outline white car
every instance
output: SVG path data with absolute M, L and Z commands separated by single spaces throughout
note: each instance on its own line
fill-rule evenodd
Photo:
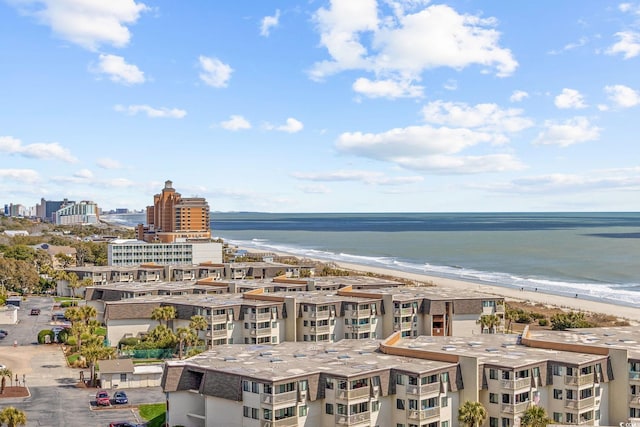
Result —
M 5 365 L 1 364 L 0 365 L 0 370 L 7 368 L 6 367 Z

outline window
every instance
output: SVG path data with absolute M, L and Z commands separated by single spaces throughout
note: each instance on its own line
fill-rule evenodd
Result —
M 557 365 L 553 365 L 552 367 L 552 371 L 554 376 L 559 376 L 563 375 L 563 373 L 562 366 Z
M 307 416 L 308 409 L 309 408 L 305 405 L 299 407 L 299 417 Z
M 121 373 L 120 376 L 120 381 L 122 381 L 126 382 L 127 380 L 127 374 L 125 373 Z
M 380 406 L 380 402 L 376 400 L 371 402 L 371 409 L 374 413 L 375 412 L 379 411 Z
M 417 410 L 418 408 L 418 401 L 415 399 L 408 399 L 408 404 L 409 410 Z
M 496 369 L 489 369 L 489 375 L 490 379 L 497 380 L 498 378 L 498 373 Z
M 553 415 L 553 421 L 558 423 L 562 423 L 563 422 L 563 418 L 562 413 L 554 412 Z
M 405 384 L 404 383 L 404 376 L 401 374 L 397 374 L 396 377 L 396 384 L 401 385 Z
M 566 413 L 566 423 L 576 423 L 577 421 L 577 420 L 573 413 Z
M 273 414 L 272 410 L 268 409 L 263 409 L 263 419 L 268 420 L 272 420 Z
M 447 407 L 448 405 L 448 398 L 446 397 L 442 397 L 441 400 L 441 405 L 439 406 L 443 407 Z
M 509 394 L 502 394 L 502 402 L 503 404 L 507 404 L 511 403 L 511 395 Z
M 489 396 L 489 402 L 495 404 L 499 403 L 498 400 L 498 394 L 494 393 L 490 393 Z
M 308 388 L 308 381 L 306 380 L 301 380 L 300 382 L 299 380 L 299 385 L 298 389 L 304 391 L 306 391 Z
M 271 385 L 269 384 L 264 384 L 263 387 L 263 392 L 266 394 L 273 394 L 273 389 Z
M 558 389 L 554 389 L 553 391 L 553 395 L 554 399 L 562 400 L 562 390 Z
M 441 380 L 443 383 L 447 383 L 449 380 L 449 373 L 447 372 L 445 372 L 441 374 Z
M 255 382 L 252 382 L 251 385 L 251 389 L 252 393 L 259 393 L 259 383 Z
M 574 368 L 570 367 L 567 367 L 566 370 L 566 375 L 569 376 L 574 376 Z
M 502 418 L 502 424 L 501 422 L 502 427 L 510 427 L 511 421 L 509 418 Z
M 595 410 L 595 412 L 594 419 L 596 420 L 600 420 L 600 410 L 598 409 L 599 410 Z
M 246 406 L 243 406 L 243 416 L 245 417 L 249 417 L 250 415 L 250 408 Z
M 397 399 L 396 402 L 396 408 L 400 410 L 404 410 L 405 408 L 405 403 L 403 399 Z
M 249 381 L 244 380 L 242 384 L 243 384 L 243 391 L 249 392 L 250 390 L 250 388 Z
M 591 388 L 588 388 L 580 390 L 580 399 L 587 399 L 593 396 L 593 389 Z
M 510 378 L 510 371 L 502 371 L 502 379 L 505 380 L 509 380 Z
M 449 427 L 449 421 L 442 421 L 440 425 L 440 427 Z
M 499 427 L 499 419 L 495 417 L 490 417 L 489 420 L 489 427 Z
M 332 379 L 327 379 L 326 382 L 326 389 L 332 389 L 334 388 L 334 384 Z
M 575 400 L 576 398 L 576 393 L 574 390 L 568 389 L 566 391 L 566 399 L 571 400 Z
M 334 414 L 334 408 L 333 404 L 327 403 L 325 405 L 325 413 L 330 415 Z

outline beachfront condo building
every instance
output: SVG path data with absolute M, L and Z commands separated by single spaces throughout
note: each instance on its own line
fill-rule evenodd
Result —
M 118 239 L 108 243 L 108 266 L 129 267 L 151 263 L 159 265 L 191 266 L 206 262 L 217 263 L 222 263 L 222 243 L 216 242 L 195 242 L 187 241 L 167 243 L 151 243 L 139 240 Z
M 137 228 L 137 239 L 149 242 L 169 243 L 179 241 L 209 240 L 211 238 L 209 205 L 205 199 L 200 197 L 184 198 L 173 189 L 172 181 L 167 180 L 161 193 L 154 195 L 153 205 L 146 208 L 146 225 L 139 224 Z
M 53 217 L 56 225 L 88 225 L 97 224 L 99 221 L 99 209 L 97 204 L 91 201 L 79 201 L 81 202 L 68 204 L 54 212 Z
M 200 426 L 258 426 L 262 427 L 335 426 L 459 427 L 458 408 L 468 401 L 481 403 L 488 413 L 483 427 L 517 427 L 528 408 L 542 407 L 555 424 L 606 426 L 635 421 L 638 405 L 638 356 L 636 343 L 640 338 L 635 328 L 605 328 L 561 332 L 547 331 L 535 336 L 526 330 L 522 335 L 484 334 L 473 337 L 432 337 L 402 338 L 399 330 L 385 340 L 344 340 L 334 343 L 284 343 L 273 346 L 257 345 L 228 345 L 216 347 L 190 359 L 166 362 L 162 383 L 167 396 L 167 421 L 169 425 Z

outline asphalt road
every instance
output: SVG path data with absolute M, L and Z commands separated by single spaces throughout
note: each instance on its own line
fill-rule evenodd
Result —
M 96 389 L 77 388 L 81 369 L 68 368 L 60 347 L 56 345 L 37 345 L 37 334 L 40 330 L 51 327 L 51 311 L 53 304 L 52 298 L 38 297 L 31 297 L 21 303 L 17 325 L 0 325 L 0 329 L 8 330 L 9 334 L 6 338 L 0 341 L 0 364 L 6 365 L 22 382 L 23 374 L 30 392 L 31 397 L 10 399 L 0 398 L 0 407 L 14 406 L 27 414 L 27 426 L 60 426 L 108 426 L 110 422 L 117 421 L 141 422 L 136 408 L 137 404 L 165 402 L 165 397 L 160 388 L 126 389 L 131 404 L 96 410 L 94 403 Z M 41 314 L 37 316 L 29 314 L 32 307 L 41 308 Z M 109 390 L 110 396 L 114 392 Z M 17 344 L 14 348 L 14 340 Z

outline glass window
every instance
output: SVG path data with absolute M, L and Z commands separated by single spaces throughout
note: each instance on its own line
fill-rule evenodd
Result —
M 496 369 L 490 369 L 489 371 L 489 375 L 490 379 L 498 380 L 498 373 Z
M 325 413 L 328 414 L 334 414 L 334 409 L 333 404 L 327 403 L 325 405 Z
M 554 389 L 553 391 L 553 395 L 554 399 L 562 399 L 562 390 L 558 389 Z
M 499 427 L 499 419 L 494 417 L 490 417 L 489 420 L 489 426 L 492 427 Z
M 441 405 L 439 406 L 443 407 L 447 407 L 448 405 L 448 398 L 446 397 L 442 397 L 441 400 Z
M 563 418 L 562 413 L 554 412 L 553 415 L 553 421 L 558 423 L 562 423 Z
M 489 399 L 490 403 L 495 403 L 495 404 L 499 403 L 498 400 L 498 394 L 494 393 L 490 393 L 489 395 Z
M 401 374 L 397 374 L 396 377 L 396 384 L 401 385 L 405 384 L 404 383 L 404 376 Z
M 380 403 L 379 401 L 375 400 L 376 401 L 372 401 L 371 404 L 372 411 L 375 412 L 379 411 Z
M 405 403 L 403 399 L 397 399 L 396 402 L 396 408 L 402 410 L 406 409 L 405 408 Z
M 308 411 L 308 407 L 305 405 L 299 407 L 299 415 L 297 416 L 301 417 L 306 416 Z

